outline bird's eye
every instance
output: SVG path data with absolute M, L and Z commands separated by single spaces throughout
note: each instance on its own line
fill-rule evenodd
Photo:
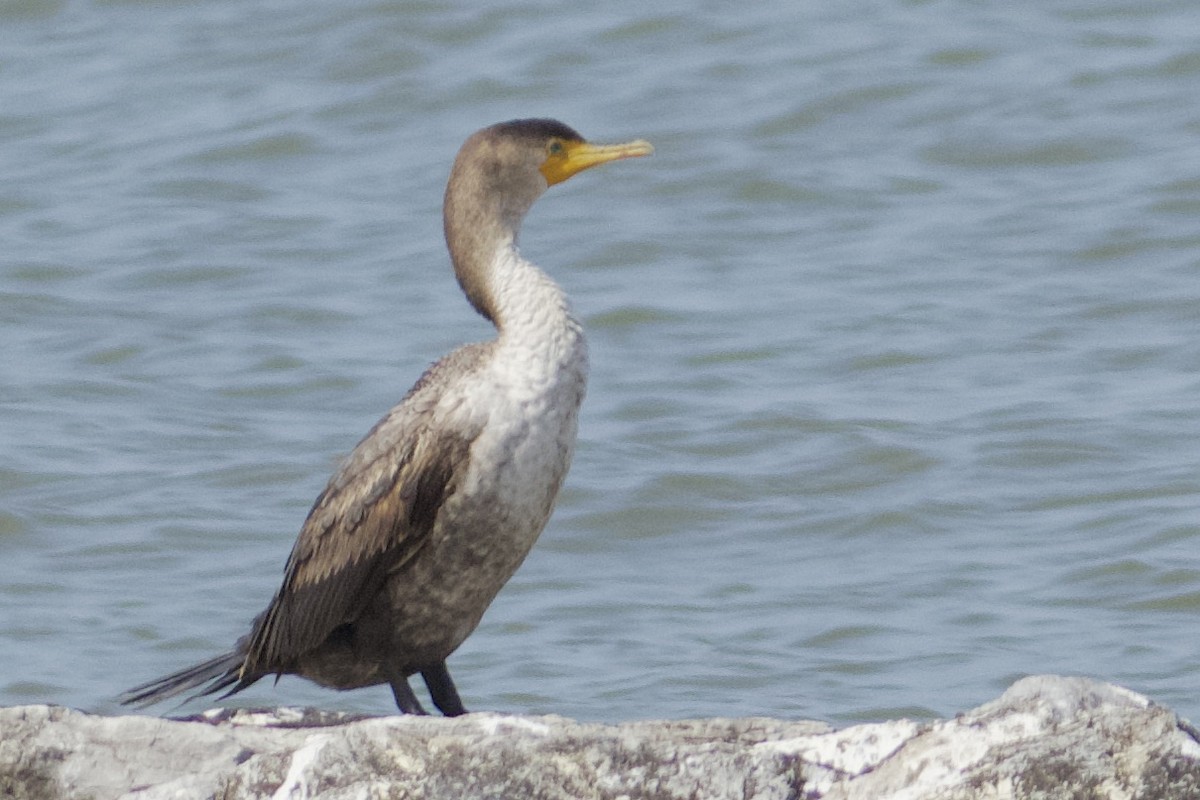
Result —
M 548 153 L 551 155 L 562 155 L 564 148 L 562 142 L 555 140 L 550 143 L 548 147 Z

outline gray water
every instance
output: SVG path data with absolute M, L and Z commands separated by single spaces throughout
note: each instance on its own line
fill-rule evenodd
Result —
M 473 129 L 516 116 L 556 116 L 595 140 L 651 139 L 656 155 L 595 170 L 551 190 L 526 221 L 522 249 L 567 287 L 589 331 L 594 365 L 575 464 L 542 541 L 450 665 L 469 708 L 603 720 L 761 714 L 846 721 L 951 714 L 989 699 L 1025 673 L 1084 674 L 1121 683 L 1199 717 L 1200 470 L 1200 3 L 1175 2 L 524 3 L 0 0 L 0 705 L 51 702 L 109 713 L 120 690 L 227 649 L 274 592 L 297 529 L 332 468 L 431 361 L 455 345 L 491 334 L 458 293 L 441 243 L 440 196 L 453 153 Z M 390 713 L 386 688 L 339 694 L 287 677 L 233 700 Z

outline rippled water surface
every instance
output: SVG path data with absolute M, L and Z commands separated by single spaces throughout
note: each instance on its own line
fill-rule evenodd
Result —
M 651 139 L 656 156 L 591 172 L 549 192 L 526 221 L 522 247 L 570 291 L 591 335 L 593 369 L 575 464 L 543 540 L 451 664 L 469 708 L 602 719 L 764 714 L 845 721 L 951 714 L 989 699 L 1024 673 L 1079 673 L 1119 682 L 1193 717 L 1200 716 L 1200 440 L 1200 6 L 1192 2 L 617 4 L 383 2 L 287 3 L 17 0 L 0 4 L 0 676 L 0 704 L 52 702 L 112 713 L 119 690 L 226 649 L 273 593 L 296 531 L 335 463 L 440 353 L 490 332 L 458 294 L 441 242 L 440 195 L 455 149 L 474 128 L 517 116 L 557 116 L 596 140 Z M 393 708 L 386 688 L 337 694 L 288 677 L 237 696 L 241 704 L 300 704 L 383 713 Z

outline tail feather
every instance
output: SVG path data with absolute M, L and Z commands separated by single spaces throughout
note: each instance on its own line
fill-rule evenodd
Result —
M 196 665 L 162 677 L 124 692 L 117 700 L 123 705 L 129 705 L 141 708 L 204 686 L 192 695 L 186 700 L 215 693 L 233 685 L 222 697 L 226 697 L 248 686 L 256 680 L 258 676 L 248 680 L 239 677 L 245 655 L 236 651 L 231 651 Z

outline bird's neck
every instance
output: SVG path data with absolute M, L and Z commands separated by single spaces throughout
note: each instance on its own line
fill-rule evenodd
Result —
M 574 318 L 566 295 L 552 279 L 520 255 L 516 244 L 520 223 L 537 193 L 529 192 L 513 196 L 477 190 L 469 171 L 464 178 L 456 163 L 445 197 L 444 218 L 446 240 L 459 284 L 473 306 L 498 328 L 499 359 L 520 364 L 530 380 L 550 379 L 552 383 L 564 378 L 584 383 L 587 366 L 586 345 L 579 322 Z
M 486 197 L 463 196 L 463 191 L 455 189 L 457 182 L 453 175 L 445 199 L 444 223 L 446 240 L 457 280 L 472 306 L 503 333 L 530 300 L 522 299 L 522 291 L 544 295 L 547 291 L 546 284 L 560 299 L 563 293 L 547 276 L 520 256 L 516 244 L 520 215 L 507 215 Z
M 579 357 L 584 346 L 582 328 L 573 313 L 569 299 L 559 285 L 533 264 L 522 257 L 511 240 L 496 248 L 488 274 L 491 317 L 498 330 L 500 346 L 531 354 L 537 352 L 548 365 L 564 366 Z

